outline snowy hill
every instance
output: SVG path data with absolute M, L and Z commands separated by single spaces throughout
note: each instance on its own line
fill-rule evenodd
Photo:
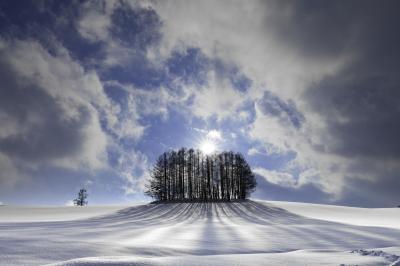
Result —
M 356 208 L 300 203 L 249 201 L 230 203 L 192 203 L 146 204 L 129 207 L 82 207 L 43 208 L 0 206 L 0 265 L 38 265 L 54 263 L 53 265 L 341 265 L 400 265 L 400 208 L 374 209 Z
M 0 207 L 0 222 L 36 222 L 59 221 L 64 221 L 82 219 L 113 213 L 117 211 L 129 207 L 127 206 L 87 206 L 83 207 L 71 206 L 56 207 L 40 206 L 9 206 L 5 205 Z

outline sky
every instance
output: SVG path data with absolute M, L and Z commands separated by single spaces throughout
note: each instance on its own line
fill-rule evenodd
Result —
M 400 205 L 400 36 L 398 32 L 400 3 L 396 1 L 301 1 L 189 1 L 0 1 L 0 202 L 7 204 L 68 205 L 81 187 L 87 187 L 89 204 L 128 204 L 132 202 L 150 200 L 143 193 L 150 169 L 158 156 L 165 151 L 182 147 L 200 148 L 206 141 L 214 143 L 218 151 L 229 150 L 243 153 L 256 175 L 258 187 L 251 197 L 257 199 L 295 201 L 370 207 L 390 207 Z

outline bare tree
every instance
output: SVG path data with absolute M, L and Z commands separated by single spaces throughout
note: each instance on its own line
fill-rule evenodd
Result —
M 75 206 L 83 206 L 88 204 L 88 201 L 86 200 L 88 196 L 87 191 L 85 188 L 81 188 L 78 193 L 77 198 L 73 200 Z

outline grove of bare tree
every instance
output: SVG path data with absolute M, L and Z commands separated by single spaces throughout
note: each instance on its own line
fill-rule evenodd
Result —
M 177 201 L 198 200 L 203 201 L 245 199 L 253 192 L 256 186 L 256 181 L 250 167 L 244 158 L 240 153 L 226 152 L 216 153 L 209 155 L 205 155 L 199 150 L 181 148 L 177 151 L 169 151 L 164 153 L 160 156 L 151 170 L 149 183 L 147 185 L 147 189 L 146 194 L 158 201 Z

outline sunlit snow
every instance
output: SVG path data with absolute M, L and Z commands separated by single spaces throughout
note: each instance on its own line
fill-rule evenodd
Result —
M 400 208 L 376 209 L 350 208 L 345 207 L 308 204 L 254 201 L 225 203 L 188 203 L 144 204 L 128 207 L 112 207 L 104 208 L 104 212 L 99 213 L 100 207 L 74 207 L 47 208 L 0 206 L 0 265 L 38 265 L 54 263 L 58 265 L 308 265 L 389 265 L 397 262 L 388 260 L 400 255 L 400 228 L 394 226 L 400 219 Z M 376 222 L 380 219 L 385 222 L 379 227 Z M 330 211 L 322 212 L 324 206 Z M 38 220 L 43 213 L 43 221 Z M 297 213 L 292 212 L 296 208 Z

